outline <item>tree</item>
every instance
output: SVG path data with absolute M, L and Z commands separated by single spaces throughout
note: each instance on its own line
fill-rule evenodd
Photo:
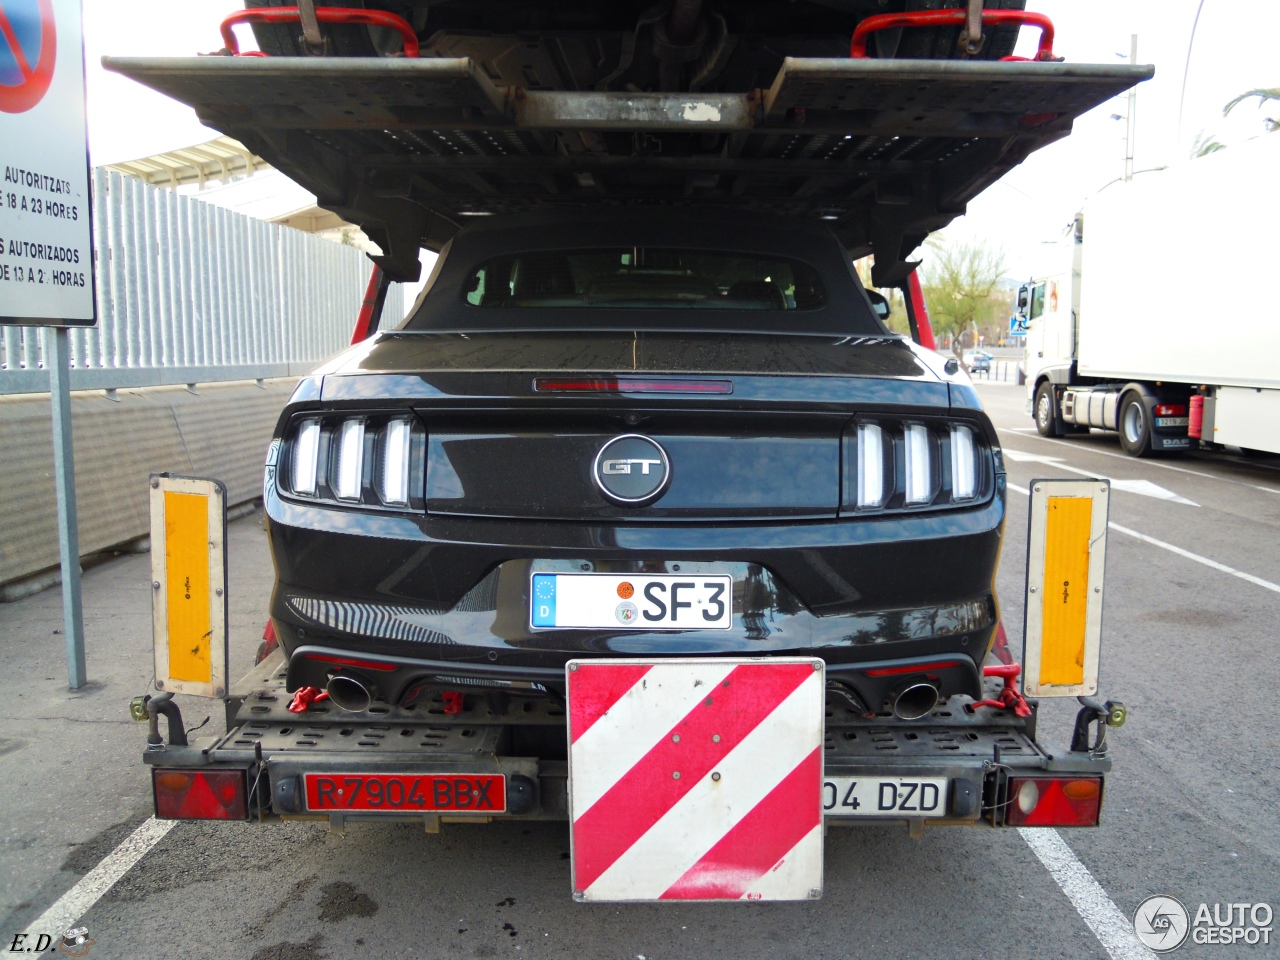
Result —
M 994 299 L 997 287 L 1005 272 L 1005 258 L 1003 250 L 981 241 L 952 243 L 939 236 L 928 243 L 933 253 L 926 259 L 923 269 L 923 286 L 934 334 L 951 335 L 953 352 L 963 365 L 961 340 L 964 333 L 974 326 L 990 322 L 993 310 L 1001 306 Z
M 1255 88 L 1244 92 L 1230 100 L 1223 108 L 1224 117 L 1230 114 L 1233 109 L 1245 101 L 1255 98 L 1259 101 L 1258 106 L 1260 110 L 1269 101 L 1280 101 L 1280 87 L 1273 88 Z M 1280 120 L 1270 117 L 1266 117 L 1263 122 L 1269 132 L 1275 132 L 1280 129 Z
M 1198 158 L 1225 149 L 1226 145 L 1217 139 L 1212 132 L 1202 130 L 1196 137 L 1193 143 L 1190 154 L 1192 159 Z

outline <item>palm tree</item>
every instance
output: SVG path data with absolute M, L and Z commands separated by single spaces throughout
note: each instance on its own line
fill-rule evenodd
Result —
M 1255 98 L 1259 100 L 1259 109 L 1268 101 L 1280 101 L 1280 86 L 1271 88 L 1256 88 L 1246 91 L 1230 100 L 1223 108 L 1223 115 L 1227 116 L 1235 107 L 1247 100 Z M 1280 130 L 1280 120 L 1266 116 L 1264 122 L 1269 132 Z
M 1190 156 L 1194 159 L 1225 149 L 1226 145 L 1216 138 L 1212 132 L 1203 130 L 1196 136 L 1191 149 Z

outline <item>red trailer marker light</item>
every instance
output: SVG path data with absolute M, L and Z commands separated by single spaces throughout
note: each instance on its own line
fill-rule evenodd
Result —
M 1052 827 L 1095 826 L 1099 823 L 1103 781 L 1101 777 L 1012 777 L 1008 783 L 1008 802 L 1005 809 L 1005 823 L 1010 826 L 1041 826 Z
M 187 820 L 248 820 L 246 770 L 197 770 L 153 768 L 153 784 L 155 815 L 160 819 Z
M 1158 404 L 1155 408 L 1155 412 L 1157 416 L 1186 416 L 1188 412 L 1188 406 L 1185 404 Z

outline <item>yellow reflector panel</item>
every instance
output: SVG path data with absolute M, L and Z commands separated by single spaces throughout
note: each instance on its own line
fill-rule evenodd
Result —
M 1039 680 L 1041 684 L 1068 686 L 1084 683 L 1086 622 L 1089 592 L 1090 539 L 1093 519 L 1093 500 L 1083 497 L 1051 497 L 1047 501 L 1045 554 L 1043 586 L 1043 618 Z
M 164 496 L 165 562 L 167 574 L 167 603 L 169 675 L 177 680 L 212 683 L 212 659 L 210 651 L 212 631 L 209 574 L 210 559 L 209 536 L 209 497 L 165 491 Z

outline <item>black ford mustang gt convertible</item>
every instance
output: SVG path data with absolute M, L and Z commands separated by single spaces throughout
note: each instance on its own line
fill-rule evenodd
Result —
M 1001 541 L 1006 483 L 995 433 L 966 377 L 941 358 L 886 330 L 838 239 L 820 223 L 639 206 L 477 218 L 449 242 L 407 320 L 344 352 L 302 381 L 279 421 L 266 472 L 265 499 L 277 576 L 271 616 L 288 657 L 288 688 L 327 687 L 338 706 L 358 711 L 453 690 L 472 695 L 563 696 L 565 662 L 574 657 L 813 655 L 825 660 L 830 691 L 864 712 L 919 717 L 953 694 L 981 695 L 981 666 L 998 621 L 992 583 Z

